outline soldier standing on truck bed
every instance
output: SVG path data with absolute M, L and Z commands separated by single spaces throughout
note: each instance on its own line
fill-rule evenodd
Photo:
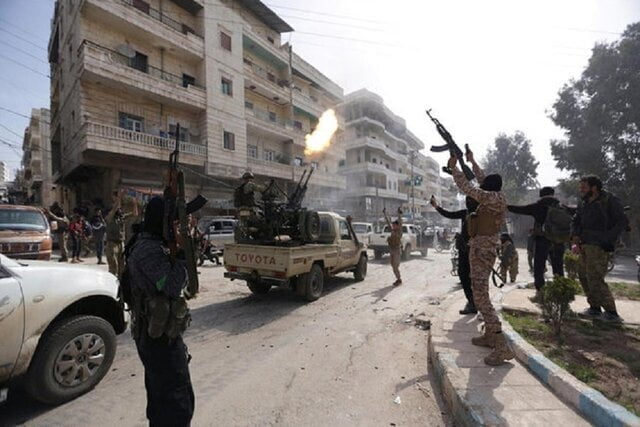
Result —
M 398 286 L 402 284 L 401 276 L 399 268 L 401 255 L 402 245 L 401 238 L 402 240 L 402 211 L 399 207 L 397 211 L 399 217 L 392 223 L 386 212 L 386 207 L 383 212 L 386 222 L 390 229 L 390 235 L 387 239 L 390 255 L 390 261 L 396 280 L 393 284 L 393 286 Z

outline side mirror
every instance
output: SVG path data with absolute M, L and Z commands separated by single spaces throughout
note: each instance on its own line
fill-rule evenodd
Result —
M 50 230 L 53 232 L 57 231 L 58 227 L 58 222 L 56 221 L 51 221 L 50 226 Z

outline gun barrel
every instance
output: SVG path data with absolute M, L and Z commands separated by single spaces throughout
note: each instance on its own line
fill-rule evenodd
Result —
M 306 180 L 304 184 L 305 189 L 306 188 L 309 181 L 315 169 L 313 168 L 311 168 L 311 170 L 309 174 L 307 176 Z M 306 173 L 306 170 L 305 171 Z

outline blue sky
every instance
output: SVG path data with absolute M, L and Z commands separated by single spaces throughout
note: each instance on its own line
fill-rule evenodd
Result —
M 365 87 L 381 95 L 393 111 L 406 119 L 410 129 L 428 145 L 439 143 L 439 137 L 424 115 L 424 108 L 431 108 L 460 143 L 471 143 L 477 153 L 483 155 L 498 133 L 522 130 L 532 141 L 534 154 L 540 161 L 539 180 L 542 185 L 552 185 L 563 175 L 555 166 L 549 152 L 549 139 L 563 137 L 547 116 L 561 86 L 571 78 L 579 77 L 588 60 L 593 43 L 615 41 L 629 23 L 640 21 L 640 0 L 547 0 L 525 1 L 501 0 L 401 0 L 391 3 L 387 0 L 267 0 L 268 4 L 299 32 L 282 37 L 291 41 L 296 51 L 349 92 Z M 49 107 L 49 89 L 46 51 L 54 0 L 0 0 L 0 106 L 29 116 L 32 107 Z M 0 139 L 22 144 L 22 135 L 28 120 L 0 109 Z M 20 156 L 0 142 L 0 160 L 8 161 L 12 169 L 19 167 Z M 443 164 L 447 156 L 440 155 L 435 158 Z M 36 71 L 32 71 L 11 61 L 16 61 Z

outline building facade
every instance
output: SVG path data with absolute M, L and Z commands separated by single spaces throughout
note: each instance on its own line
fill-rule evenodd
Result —
M 48 109 L 44 108 L 32 109 L 29 124 L 25 130 L 23 142 L 23 157 L 22 161 L 23 173 L 23 190 L 29 203 L 49 207 L 55 199 L 55 186 L 53 183 L 51 173 L 51 145 L 49 128 L 50 118 L 50 113 Z
M 179 138 L 180 162 L 185 172 L 187 196 L 203 193 L 210 200 L 209 209 L 231 209 L 232 192 L 242 174 L 250 169 L 263 183 L 273 179 L 286 191 L 301 175 L 305 167 L 315 167 L 308 194 L 309 200 L 318 206 L 329 203 L 334 194 L 345 188 L 345 179 L 337 174 L 339 160 L 345 156 L 337 144 L 317 159 L 304 157 L 304 137 L 316 126 L 320 113 L 342 101 L 342 89 L 297 55 L 288 44 L 281 44 L 281 34 L 294 30 L 259 0 L 112 0 L 57 0 L 48 52 L 51 69 L 51 130 L 52 172 L 54 180 L 64 188 L 61 198 L 67 209 L 80 201 L 109 202 L 111 193 L 118 189 L 152 193 L 162 191 L 162 178 L 170 154 Z M 178 123 L 182 131 L 175 135 Z
M 0 183 L 5 183 L 9 181 L 10 171 L 8 166 L 6 162 L 0 161 Z

